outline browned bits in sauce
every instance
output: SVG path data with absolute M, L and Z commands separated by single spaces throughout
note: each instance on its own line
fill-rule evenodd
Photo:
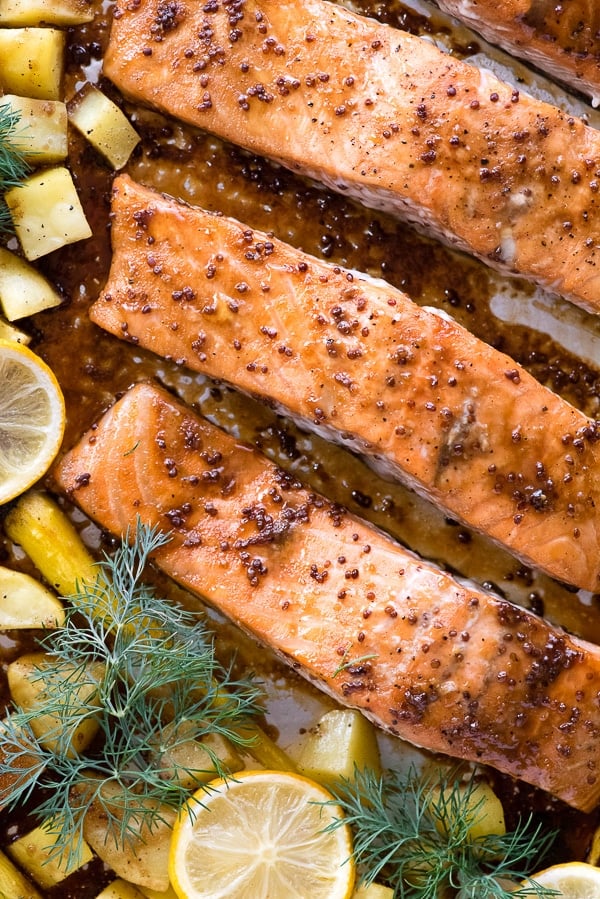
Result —
M 293 241 L 318 256 L 326 256 L 322 248 L 327 247 L 328 257 L 342 267 L 367 268 L 375 274 L 381 274 L 425 303 L 438 302 L 444 291 L 437 291 L 438 284 L 447 285 L 457 299 L 456 306 L 447 299 L 442 302 L 464 323 L 467 307 L 473 299 L 471 284 L 477 282 L 478 306 L 467 325 L 490 342 L 498 340 L 511 357 L 522 363 L 539 378 L 575 400 L 577 404 L 593 410 L 593 395 L 599 393 L 593 372 L 582 368 L 579 383 L 569 380 L 569 372 L 577 369 L 558 345 L 538 337 L 533 338 L 522 329 L 507 327 L 490 317 L 486 320 L 488 283 L 483 270 L 451 257 L 413 237 L 410 231 L 371 211 L 358 210 L 344 198 L 333 197 L 325 191 L 312 191 L 293 177 L 248 154 L 242 154 L 232 148 L 221 148 L 217 140 L 201 135 L 189 140 L 189 149 L 183 149 L 173 158 L 172 135 L 160 134 L 141 119 L 142 153 L 132 161 L 131 173 L 150 183 L 156 178 L 158 187 L 171 194 L 186 197 L 184 182 L 189 178 L 196 192 L 189 200 L 246 220 L 246 211 L 251 207 L 256 228 L 292 235 Z M 106 397 L 123 390 L 139 376 L 154 376 L 156 365 L 144 356 L 138 367 L 133 365 L 127 353 L 132 349 L 95 332 L 93 338 L 86 329 L 79 338 L 85 351 L 96 339 L 107 364 L 96 387 L 84 371 L 70 373 L 57 348 L 62 343 L 65 330 L 71 331 L 74 318 L 87 308 L 95 290 L 92 275 L 103 277 L 105 269 L 94 262 L 90 267 L 89 281 L 86 270 L 86 295 L 81 297 L 73 287 L 81 276 L 81 253 L 86 251 L 83 245 L 61 254 L 61 268 L 66 257 L 67 263 L 58 277 L 66 295 L 73 298 L 57 316 L 41 316 L 39 347 L 50 358 L 62 381 L 67 387 L 79 377 L 83 379 L 83 390 L 69 390 L 75 397 L 70 410 L 69 441 L 80 426 L 87 426 L 106 404 Z M 342 502 L 352 501 L 364 517 L 381 515 L 384 522 L 394 529 L 404 509 L 394 492 L 388 511 L 385 502 L 385 492 L 376 480 L 372 491 L 370 481 L 349 478 L 341 497 Z M 197 64 L 197 82 L 201 88 L 200 101 L 217 102 L 209 93 L 212 59 L 204 59 L 205 47 L 201 45 L 184 52 L 188 69 Z M 361 1 L 360 10 L 395 24 L 409 18 L 408 25 L 414 24 L 413 19 L 395 3 L 378 4 Z M 177 9 L 188 5 L 183 3 L 165 4 L 157 29 L 145 43 L 166 38 L 178 15 Z M 80 178 L 84 191 L 83 200 L 100 226 L 94 230 L 105 235 L 106 206 L 94 201 L 86 186 L 86 178 Z M 405 704 L 397 713 L 417 716 L 427 705 L 426 692 L 415 689 L 405 696 Z M 565 443 L 572 455 L 565 456 L 564 465 L 570 470 L 585 450 L 586 439 L 572 434 Z M 231 9 L 233 20 L 245 9 L 242 4 L 221 4 L 214 0 L 207 0 L 202 7 L 206 15 Z M 259 10 L 248 12 L 246 7 L 246 19 L 252 19 L 252 30 L 260 26 L 260 34 L 266 38 L 269 31 L 266 20 Z M 99 166 L 94 174 L 96 196 L 107 195 L 108 175 Z M 248 106 L 262 102 L 255 92 L 245 92 L 249 81 L 259 82 L 259 75 L 245 80 L 239 95 Z M 423 131 L 423 150 L 436 150 L 425 143 L 428 115 L 425 100 L 416 117 Z M 244 565 L 250 570 L 248 577 L 260 579 L 260 558 L 252 569 L 255 556 L 251 547 Z M 103 258 L 103 267 L 108 259 L 103 237 L 96 240 L 90 259 Z M 334 487 L 330 465 L 318 459 L 324 474 L 322 482 L 324 492 Z M 295 89 L 287 79 L 276 86 L 264 85 L 263 103 L 265 94 Z M 149 221 L 142 216 L 134 225 L 143 240 L 153 236 L 148 233 Z M 404 606 L 398 606 L 398 615 L 410 624 L 418 625 L 418 617 Z M 313 232 L 315 221 L 322 223 L 320 231 L 333 237 L 326 245 L 321 245 Z M 279 438 L 275 429 L 270 437 L 261 429 L 260 438 L 268 449 L 278 444 Z M 346 688 L 349 694 L 366 680 L 362 675 L 351 675 Z M 597 174 L 588 166 L 586 177 L 591 192 L 598 190 Z M 217 505 L 199 500 L 200 509 L 208 516 L 217 516 Z M 363 621 L 382 614 L 383 606 L 364 609 L 361 614 Z M 231 39 L 236 43 L 241 26 L 239 20 L 228 22 Z M 226 187 L 218 193 L 212 186 L 212 174 L 217 170 Z M 530 474 L 525 484 L 502 482 L 506 491 L 518 487 L 522 493 L 533 478 Z M 215 277 L 218 261 L 215 257 L 204 273 L 208 281 Z M 306 83 L 311 88 L 328 84 L 315 73 Z M 135 300 L 148 316 L 151 311 L 151 301 L 140 297 Z M 543 476 L 535 470 L 536 487 L 548 496 Z M 230 400 L 224 391 L 220 400 L 213 401 L 216 407 L 220 402 L 224 417 Z M 285 479 L 282 474 L 282 491 L 285 497 L 296 476 Z M 342 523 L 344 511 L 332 509 L 331 518 L 334 523 Z M 525 576 L 512 569 L 509 573 L 516 583 L 525 583 Z M 270 54 L 276 54 L 280 43 L 276 39 L 265 46 Z M 247 75 L 251 68 L 250 59 L 241 62 L 238 70 Z M 49 258 L 43 265 L 52 275 L 58 264 Z M 140 41 L 140 54 L 150 56 L 153 48 Z M 378 597 L 372 591 L 364 595 L 364 603 L 375 603 Z M 452 534 L 451 541 L 457 546 L 463 539 L 461 530 Z M 374 100 L 361 94 L 361 101 L 367 109 L 374 105 Z M 450 146 L 458 148 L 461 144 L 459 135 L 451 135 Z M 489 575 L 506 587 L 505 573 Z M 380 125 L 390 137 L 395 133 L 390 122 Z M 348 590 L 360 591 L 360 580 L 356 583 L 348 579 Z M 259 434 L 252 427 L 245 427 L 252 442 Z M 457 96 L 456 86 L 444 88 L 448 97 Z M 228 541 L 222 541 L 218 547 L 222 553 L 230 551 Z M 343 476 L 348 469 L 343 461 L 335 472 Z M 317 36 L 308 32 L 304 37 L 307 44 L 315 41 Z M 190 486 L 198 482 L 198 475 L 187 475 Z M 522 514 L 538 514 L 533 503 Z M 222 476 L 210 489 L 217 489 L 227 479 Z M 280 606 L 282 613 L 289 608 L 289 600 L 283 600 Z M 569 746 L 566 734 L 558 740 L 561 746 Z M 315 419 L 325 417 L 325 410 L 317 409 Z M 491 487 L 497 473 L 490 464 Z M 431 667 L 435 669 L 437 660 L 430 650 Z M 518 91 L 514 90 L 510 102 L 518 103 Z M 477 548 L 469 544 L 471 557 L 476 558 Z M 457 379 L 451 376 L 447 386 L 457 386 Z M 316 572 L 328 574 L 320 561 Z M 202 340 L 198 338 L 196 350 L 203 352 Z M 506 639 L 505 645 L 510 648 L 518 641 Z M 191 532 L 184 539 L 194 542 L 196 535 Z M 178 476 L 176 460 L 172 459 L 174 476 Z M 241 351 L 241 342 L 233 338 L 233 345 Z M 345 358 L 346 346 L 340 348 L 340 359 Z M 572 179 L 572 173 L 566 170 L 563 180 Z M 178 509 L 168 512 L 178 520 Z M 268 292 L 268 284 L 264 283 L 259 289 Z M 403 432 L 401 426 L 394 424 L 399 435 Z M 392 378 L 388 387 L 393 391 L 395 382 Z M 86 472 L 80 474 L 83 489 Z M 72 72 L 72 79 L 80 77 L 80 73 Z M 357 633 L 369 633 L 367 626 Z M 340 600 L 346 596 L 345 591 L 340 591 Z M 400 390 L 399 383 L 395 388 L 396 396 Z M 526 162 L 522 153 L 520 166 Z M 97 247 L 100 242 L 103 250 L 99 253 Z M 174 287 L 183 291 L 183 284 Z M 185 513 L 179 510 L 183 522 Z M 358 551 L 364 541 L 361 536 Z M 203 38 L 209 39 L 208 29 Z M 161 261 L 156 259 L 152 269 Z M 341 655 L 349 650 L 344 646 Z M 336 345 L 329 345 L 333 353 Z M 171 362 L 167 370 L 174 370 Z M 399 374 L 406 369 L 395 369 Z M 184 302 L 183 297 L 173 301 Z M 492 171 L 491 163 L 485 167 Z M 262 360 L 256 359 L 259 368 Z M 490 94 L 490 102 L 496 102 Z M 165 455 L 170 454 L 165 446 Z M 366 482 L 368 494 L 364 492 Z

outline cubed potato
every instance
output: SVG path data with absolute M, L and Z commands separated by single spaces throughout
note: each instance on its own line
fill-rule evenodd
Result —
M 158 764 L 166 779 L 175 781 L 185 788 L 191 790 L 196 788 L 202 783 L 207 783 L 217 776 L 214 758 L 218 759 L 221 766 L 227 773 L 235 773 L 244 767 L 242 759 L 230 741 L 220 734 L 214 733 L 196 740 L 192 735 L 187 739 L 181 739 L 181 733 L 178 742 L 161 753 Z
M 52 832 L 49 828 L 49 821 L 44 823 L 7 846 L 7 851 L 11 857 L 36 883 L 44 889 L 49 889 L 60 883 L 76 870 L 92 860 L 93 854 L 86 842 L 82 841 L 78 848 L 74 841 L 71 847 L 63 847 L 64 853 L 51 858 L 52 853 L 58 843 L 57 834 Z M 67 848 L 72 848 L 70 863 L 67 863 Z
M 134 885 L 120 878 L 118 878 L 105 887 L 101 892 L 97 894 L 96 899 L 144 899 L 144 894 Z
M 70 173 L 65 167 L 53 167 L 28 177 L 18 186 L 7 191 L 4 198 L 11 214 L 13 224 L 27 260 L 34 260 L 68 244 L 90 237 L 92 232 L 84 213 Z
M 50 28 L 0 28 L 0 84 L 4 92 L 32 98 L 55 100 L 61 100 L 62 82 L 64 68 L 65 32 L 58 29 Z
M 47 703 L 47 696 L 44 683 L 39 676 L 40 669 L 46 670 L 52 668 L 53 662 L 52 656 L 43 652 L 33 652 L 21 656 L 10 664 L 7 670 L 8 686 L 14 703 L 25 711 L 39 709 L 40 713 L 31 722 L 32 729 L 40 743 L 48 749 L 55 750 L 61 737 L 64 739 L 64 722 L 59 716 L 43 711 Z M 99 706 L 97 683 L 102 675 L 102 666 L 98 663 L 89 663 L 83 672 L 80 667 L 73 666 L 72 672 L 67 668 L 61 666 L 60 675 L 62 681 L 68 676 L 78 679 L 82 682 L 75 696 L 80 705 L 79 710 L 73 702 L 72 712 L 75 717 L 81 712 L 81 716 L 71 726 L 69 746 L 69 755 L 76 755 L 91 743 L 98 730 L 98 723 L 93 714 L 93 708 Z
M 152 807 L 158 809 L 163 820 L 155 824 L 151 830 L 145 827 L 138 837 L 130 833 L 130 838 L 124 846 L 107 832 L 105 812 L 100 804 L 96 803 L 87 811 L 84 822 L 84 837 L 96 853 L 117 875 L 138 886 L 145 886 L 162 893 L 169 889 L 168 861 L 172 830 L 176 817 L 176 812 L 169 807 L 153 803 Z M 119 801 L 121 789 L 117 783 L 106 783 L 103 787 L 103 799 L 109 802 L 114 796 L 115 802 L 111 810 L 117 819 L 122 812 L 122 802 Z
M 128 160 L 135 146 L 139 143 L 140 137 L 119 107 L 95 86 L 88 84 L 68 103 L 68 116 L 71 123 L 95 148 L 115 170 L 122 168 Z
M 42 899 L 40 892 L 31 884 L 23 874 L 3 852 L 0 852 L 0 896 L 3 899 Z
M 352 779 L 356 769 L 369 768 L 379 775 L 381 767 L 376 731 L 373 726 L 359 711 L 349 709 L 331 711 L 322 716 L 316 727 L 310 731 L 300 751 L 297 762 L 299 772 L 316 781 L 330 787 L 335 785 L 341 778 Z
M 352 895 L 352 899 L 393 899 L 394 894 L 394 890 L 386 886 L 372 882 L 369 886 L 363 885 L 358 886 Z
M 95 583 L 98 571 L 93 558 L 71 520 L 53 497 L 43 491 L 31 490 L 21 496 L 6 515 L 3 524 L 5 534 L 22 549 L 45 579 L 62 597 L 78 591 L 78 583 Z
M 86 0 L 0 0 L 0 24 L 10 26 L 29 26 L 46 25 L 69 26 L 81 24 L 94 20 L 94 12 L 90 2 Z
M 44 100 L 8 94 L 1 98 L 0 104 L 9 106 L 11 110 L 19 114 L 19 122 L 15 133 L 11 138 L 12 143 L 22 154 L 27 162 L 36 167 L 56 164 L 66 159 L 68 152 L 68 121 L 66 104 L 57 100 Z
M 504 835 L 506 831 L 505 818 L 502 803 L 489 784 L 481 780 L 470 789 L 468 808 L 473 814 L 473 822 L 468 831 L 468 838 L 473 841 L 492 835 Z M 453 788 L 448 786 L 444 792 L 447 797 L 452 794 Z M 438 829 L 443 830 L 443 823 L 439 822 Z M 468 789 L 465 784 L 464 791 Z
M 11 322 L 57 306 L 61 303 L 61 297 L 46 278 L 28 262 L 5 248 L 0 246 L 0 305 L 7 319 Z
M 142 885 L 141 884 L 138 888 L 146 899 L 178 899 L 178 897 L 171 885 L 166 891 L 160 891 L 154 890 Z
M 64 609 L 58 597 L 37 580 L 24 573 L 0 566 L 0 629 L 51 628 L 64 624 Z
M 469 831 L 469 839 L 476 840 L 491 835 L 504 835 L 506 831 L 505 816 L 501 801 L 487 782 L 482 781 L 476 785 L 471 794 L 470 803 L 471 808 L 477 807 L 476 817 Z
M 4 318 L 0 317 L 0 339 L 17 343 L 27 345 L 31 342 L 31 336 L 8 322 Z

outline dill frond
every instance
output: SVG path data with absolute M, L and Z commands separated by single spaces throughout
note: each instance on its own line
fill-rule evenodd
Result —
M 22 153 L 15 144 L 14 140 L 20 120 L 20 114 L 12 109 L 9 104 L 0 104 L 0 232 L 6 232 L 11 230 L 11 219 L 9 211 L 2 198 L 5 191 L 19 184 L 28 172 L 29 168 Z
M 465 784 L 458 776 L 426 777 L 412 768 L 404 775 L 397 771 L 389 771 L 380 776 L 368 769 L 356 770 L 354 780 L 345 780 L 336 792 L 336 799 L 344 813 L 343 821 L 351 825 L 354 835 L 354 857 L 367 885 L 377 880 L 389 885 L 398 899 L 437 899 L 441 896 L 453 895 L 465 899 L 517 899 L 557 896 L 556 891 L 544 887 L 527 878 L 527 872 L 543 858 L 555 837 L 555 833 L 545 833 L 528 818 L 512 833 L 471 838 L 470 832 L 481 810 L 481 803 L 473 802 L 474 778 Z M 503 881 L 526 882 L 516 890 L 503 887 Z M 341 819 L 329 826 L 335 828 L 343 823 Z
M 16 808 L 38 788 L 48 788 L 36 811 L 42 820 L 51 820 L 51 832 L 58 835 L 58 846 L 69 846 L 68 853 L 77 852 L 86 814 L 92 806 L 101 808 L 107 819 L 107 838 L 122 846 L 162 822 L 165 808 L 178 810 L 189 794 L 176 775 L 168 778 L 160 764 L 162 754 L 190 740 L 220 733 L 237 746 L 247 746 L 252 740 L 241 735 L 252 716 L 260 712 L 258 688 L 248 679 L 238 679 L 216 660 L 212 634 L 194 615 L 155 596 L 144 582 L 144 571 L 151 556 L 169 538 L 138 523 L 130 545 L 128 534 L 115 555 L 99 565 L 95 583 L 78 585 L 78 592 L 70 597 L 64 626 L 44 636 L 40 645 L 49 652 L 51 662 L 39 667 L 34 676 L 43 690 L 43 714 L 57 721 L 41 740 L 36 737 L 31 725 L 41 709 L 13 709 L 0 729 L 0 807 Z M 97 721 L 100 732 L 90 749 L 79 754 L 73 751 L 73 732 L 82 718 L 89 715 Z M 212 754 L 217 776 L 230 776 Z

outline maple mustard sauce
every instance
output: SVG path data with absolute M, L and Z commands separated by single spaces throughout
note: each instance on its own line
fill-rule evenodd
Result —
M 117 396 L 141 379 L 157 379 L 229 432 L 254 445 L 317 490 L 386 531 L 418 553 L 460 575 L 471 579 L 582 637 L 600 643 L 598 596 L 582 596 L 519 562 L 481 536 L 454 522 L 401 485 L 383 480 L 355 456 L 302 430 L 263 405 L 111 336 L 91 323 L 86 312 L 106 282 L 110 261 L 110 192 L 114 174 L 83 138 L 70 129 L 69 165 L 94 237 L 62 249 L 40 260 L 39 266 L 64 297 L 61 306 L 19 323 L 32 335 L 32 347 L 53 368 L 65 395 L 67 418 L 64 449 L 70 448 Z M 548 334 L 494 314 L 501 289 L 527 303 L 535 289 L 520 281 L 506 282 L 479 263 L 415 233 L 410 227 L 312 184 L 275 165 L 202 132 L 126 102 L 101 74 L 101 61 L 110 28 L 111 2 L 90 1 L 96 17 L 91 24 L 68 30 L 65 100 L 89 78 L 124 109 L 142 139 L 124 170 L 141 183 L 207 209 L 221 211 L 316 256 L 387 280 L 420 304 L 440 308 L 485 341 L 512 357 L 541 381 L 591 417 L 599 416 L 600 368 L 579 357 Z M 299 731 L 312 725 L 331 702 L 228 624 L 217 619 L 219 645 L 225 657 L 233 647 L 266 682 L 267 724 L 285 747 L 297 739 Z M 561 822 L 564 834 L 560 855 L 566 858 L 583 858 L 597 817 L 575 813 L 547 795 L 501 776 L 491 775 L 506 805 L 509 823 L 530 809 L 551 823 Z M 355 0 L 351 8 L 400 28 L 439 37 L 445 26 L 392 0 Z M 112 876 L 96 863 L 47 894 L 61 898 L 93 896 Z M 34 645 L 35 633 L 0 632 L 0 692 L 7 703 L 6 665 Z M 97 554 L 113 542 L 61 499 L 89 546 Z M 31 571 L 21 551 L 0 533 L 0 563 Z M 23 816 L 1 813 L 0 848 L 25 829 Z M 478 44 L 455 40 L 447 31 L 442 36 L 456 54 L 465 56 L 478 52 Z M 598 331 L 590 316 L 576 311 L 577 321 L 593 335 Z

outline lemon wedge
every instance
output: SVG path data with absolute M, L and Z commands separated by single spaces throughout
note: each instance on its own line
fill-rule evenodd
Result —
M 569 862 L 550 867 L 532 876 L 530 880 L 544 887 L 559 891 L 556 896 L 566 899 L 598 899 L 600 895 L 600 868 L 583 862 Z
M 200 790 L 183 807 L 174 828 L 170 852 L 169 871 L 171 882 L 180 899 L 287 899 L 294 896 L 315 899 L 348 899 L 352 895 L 355 877 L 350 828 L 344 824 L 328 832 L 323 831 L 332 821 L 343 817 L 341 808 L 319 804 L 332 800 L 331 793 L 312 781 L 294 773 L 261 770 L 240 772 L 234 780 L 215 779 L 208 786 L 208 791 Z
M 12 341 L 0 340 L 0 504 L 7 502 L 25 491 L 45 474 L 60 449 L 65 427 L 65 403 L 60 387 L 52 371 L 40 357 L 23 345 Z

